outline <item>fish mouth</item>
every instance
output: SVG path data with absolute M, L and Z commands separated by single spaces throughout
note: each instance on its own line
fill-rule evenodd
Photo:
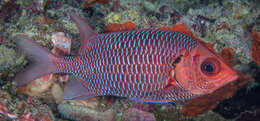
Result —
M 234 75 L 233 73 L 231 77 L 230 75 L 230 77 L 226 79 L 228 81 L 223 85 L 229 84 L 227 83 L 233 82 L 233 81 L 238 79 L 240 77 L 236 74 L 238 73 L 234 73 Z
M 207 92 L 210 93 L 211 93 L 221 88 L 222 87 L 227 85 L 228 84 L 233 82 L 233 81 L 238 79 L 240 77 L 235 73 L 233 74 L 229 77 L 225 79 L 226 81 L 218 86 L 217 86 L 212 90 Z
M 219 87 L 222 87 L 226 85 L 231 83 L 239 78 L 240 77 L 236 74 L 238 73 L 235 73 L 233 74 L 227 78 L 224 80 L 226 80 L 225 83 L 224 83 Z M 216 91 L 218 89 L 217 87 Z

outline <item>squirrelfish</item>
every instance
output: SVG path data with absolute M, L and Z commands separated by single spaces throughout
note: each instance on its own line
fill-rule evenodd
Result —
M 110 33 L 98 34 L 92 30 L 88 24 L 74 12 L 69 13 L 71 18 L 76 24 L 79 30 L 81 46 L 77 55 L 73 56 L 59 57 L 49 52 L 45 49 L 41 47 L 31 39 L 24 35 L 20 35 L 16 36 L 16 41 L 17 45 L 33 63 L 29 65 L 26 69 L 17 74 L 15 80 L 18 85 L 24 85 L 33 80 L 41 76 L 52 73 L 58 73 L 75 75 L 69 81 L 66 89 L 62 98 L 70 100 L 77 99 L 85 99 L 96 96 L 102 96 L 109 95 L 129 98 L 131 100 L 142 102 L 161 103 L 185 100 L 211 93 L 217 89 L 237 79 L 237 75 L 235 71 L 224 62 L 223 59 L 199 42 L 184 33 L 154 29 L 135 30 Z

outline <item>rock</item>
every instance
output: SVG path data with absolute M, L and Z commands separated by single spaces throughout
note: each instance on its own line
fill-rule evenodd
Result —
M 61 113 L 64 118 L 72 120 L 85 121 L 114 121 L 115 113 L 115 111 L 111 108 L 103 112 L 93 109 L 88 108 L 83 106 L 77 106 L 71 105 L 67 103 L 62 103 L 58 105 L 58 109 L 60 113 Z
M 126 111 L 125 111 L 122 117 L 122 121 L 156 121 L 155 116 L 154 117 L 153 113 L 146 112 L 138 109 L 136 108 L 130 108 Z

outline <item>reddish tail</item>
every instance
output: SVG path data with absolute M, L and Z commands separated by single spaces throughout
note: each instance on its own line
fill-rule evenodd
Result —
M 16 36 L 16 44 L 19 50 L 20 51 L 26 55 L 26 58 L 28 58 L 30 62 L 29 61 L 30 65 L 23 70 L 16 74 L 15 81 L 16 82 L 18 86 L 24 85 L 37 78 L 44 75 L 55 72 L 56 71 L 56 67 L 54 62 L 57 58 L 56 56 L 49 52 L 45 49 L 38 45 L 38 44 L 28 37 L 24 35 L 18 35 L 20 36 Z

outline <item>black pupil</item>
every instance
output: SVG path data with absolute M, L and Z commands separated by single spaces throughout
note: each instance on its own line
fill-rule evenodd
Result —
M 213 65 L 209 64 L 207 64 L 204 66 L 204 70 L 208 72 L 213 72 L 214 70 L 214 69 Z

